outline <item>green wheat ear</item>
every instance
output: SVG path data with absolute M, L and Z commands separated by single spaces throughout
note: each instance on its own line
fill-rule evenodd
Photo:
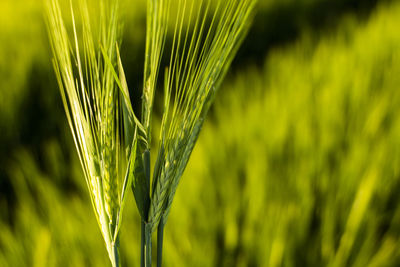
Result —
M 128 173 L 132 162 L 130 150 L 136 150 L 133 139 L 137 136 L 133 126 L 129 135 L 122 125 L 120 110 L 127 105 L 122 100 L 123 95 L 115 78 L 114 67 L 120 64 L 117 45 L 119 41 L 118 1 L 100 1 L 97 5 L 99 18 L 92 18 L 89 14 L 87 2 L 82 0 L 78 6 L 82 23 L 81 34 L 79 38 L 74 13 L 74 5 L 70 1 L 73 26 L 73 32 L 69 35 L 64 23 L 59 4 L 57 0 L 47 0 L 46 5 L 48 30 L 54 57 L 53 62 L 65 110 L 89 191 L 94 211 L 103 236 L 105 241 L 108 253 L 113 266 L 118 266 L 118 233 L 127 190 L 130 186 L 131 177 Z
M 158 70 L 162 52 L 171 58 L 165 74 L 164 88 L 165 92 L 164 110 L 160 135 L 158 155 L 154 169 L 151 197 L 151 204 L 148 216 L 148 220 L 153 232 L 160 222 L 162 227 L 166 222 L 176 190 L 195 144 L 207 113 L 218 89 L 247 31 L 252 18 L 257 0 L 201 0 L 197 1 L 181 0 L 170 1 L 166 0 L 150 0 L 148 7 L 148 21 L 146 50 L 145 81 L 144 96 L 154 94 Z M 172 17 L 174 18 L 173 41 L 171 51 L 162 51 L 166 34 L 165 26 Z M 168 16 L 169 8 L 173 4 L 177 9 L 177 15 Z M 151 108 L 151 103 L 143 102 L 144 110 Z

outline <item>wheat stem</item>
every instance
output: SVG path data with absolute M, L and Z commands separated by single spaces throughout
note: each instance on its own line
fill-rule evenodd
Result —
M 150 224 L 145 224 L 145 267 L 151 267 L 152 263 L 152 256 L 151 258 L 152 252 L 152 239 L 151 241 L 152 233 L 152 228 Z
M 158 226 L 157 237 L 157 267 L 161 267 L 162 265 L 162 256 L 163 240 L 164 224 L 163 220 L 161 220 Z
M 113 257 L 114 255 L 113 262 L 113 266 L 118 267 L 120 266 L 119 257 L 119 242 L 117 237 L 117 241 L 113 244 L 113 249 L 112 247 L 113 253 Z
M 145 223 L 142 218 L 141 225 L 141 253 L 140 251 L 141 258 L 141 262 L 140 266 L 143 267 L 145 267 Z
M 151 267 L 151 256 L 152 242 L 151 244 L 152 228 L 148 221 L 148 212 L 150 204 L 150 198 L 144 205 L 145 209 L 144 218 L 142 218 L 141 229 L 141 267 Z M 147 192 L 150 192 L 150 152 L 147 148 L 143 154 L 143 159 L 144 171 L 146 182 Z

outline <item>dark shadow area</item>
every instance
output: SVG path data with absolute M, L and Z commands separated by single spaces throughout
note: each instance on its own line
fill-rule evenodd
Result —
M 46 161 L 44 148 L 46 143 L 52 139 L 57 139 L 62 147 L 63 157 L 69 161 L 70 157 L 68 148 L 71 144 L 65 139 L 66 135 L 63 132 L 67 123 L 64 111 L 55 79 L 50 63 L 46 66 L 41 63 L 36 62 L 32 66 L 27 79 L 27 95 L 24 97 L 17 115 L 18 121 L 18 127 L 12 133 L 1 140 L 0 167 L 0 203 L 8 206 L 0 212 L 0 216 L 6 218 L 12 226 L 15 209 L 17 202 L 17 197 L 12 184 L 8 167 L 16 162 L 15 153 L 20 148 L 28 150 L 34 158 L 41 172 L 50 175 L 52 166 Z M 64 177 L 61 181 L 54 181 L 60 183 L 60 187 L 64 188 L 65 192 L 74 191 L 74 184 L 68 177 Z
M 143 80 L 143 73 L 145 54 L 145 36 L 137 36 L 138 29 L 131 31 L 131 28 L 137 28 L 142 29 L 144 35 L 145 33 L 146 23 L 144 15 L 141 20 L 136 24 L 133 25 L 130 21 L 125 25 L 124 30 L 123 36 L 124 36 L 121 46 L 121 58 L 125 73 L 127 82 L 129 88 L 131 101 L 134 111 L 137 116 L 140 116 L 141 112 L 141 99 Z
M 251 28 L 232 65 L 233 70 L 240 69 L 241 66 L 250 64 L 263 65 L 266 57 L 272 48 L 282 46 L 294 41 L 299 38 L 304 29 L 309 29 L 318 36 L 333 31 L 340 23 L 344 15 L 353 14 L 359 19 L 363 20 L 367 19 L 378 4 L 392 2 L 393 0 L 319 0 L 306 4 L 305 1 L 294 1 L 278 4 L 266 10 L 259 10 L 255 18 Z

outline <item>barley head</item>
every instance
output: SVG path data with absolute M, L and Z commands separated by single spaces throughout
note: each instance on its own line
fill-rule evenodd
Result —
M 158 71 L 163 52 L 166 30 L 164 25 L 168 25 L 170 18 L 173 18 L 172 47 L 169 53 L 170 61 L 165 73 L 164 92 L 164 109 L 160 135 L 159 150 L 153 173 L 153 181 L 148 222 L 154 230 L 160 222 L 165 223 L 180 179 L 183 173 L 195 144 L 208 111 L 218 89 L 247 31 L 252 18 L 257 0 L 219 0 L 215 1 L 207 0 L 192 1 L 182 0 L 150 0 L 148 8 L 148 24 L 146 45 L 148 49 L 145 68 L 150 70 L 145 73 L 145 81 L 151 81 L 144 87 L 144 95 L 148 94 L 147 90 L 154 92 L 157 76 L 153 77 Z M 172 5 L 177 8 L 175 17 L 168 14 Z M 144 102 L 144 110 L 151 108 L 151 104 Z
M 125 142 L 121 129 L 120 112 L 120 92 L 114 73 L 114 67 L 120 64 L 117 45 L 119 41 L 118 1 L 101 0 L 97 4 L 99 20 L 90 16 L 86 0 L 70 2 L 72 22 L 72 33 L 67 32 L 58 0 L 48 0 L 46 4 L 47 12 L 47 24 L 54 57 L 53 62 L 67 118 L 73 137 L 89 191 L 94 211 L 108 250 L 109 256 L 114 266 L 118 264 L 116 254 L 118 236 L 126 190 L 129 186 L 128 167 L 128 157 L 123 146 Z M 81 20 L 81 34 L 78 38 L 78 27 L 75 18 L 75 12 L 78 8 Z

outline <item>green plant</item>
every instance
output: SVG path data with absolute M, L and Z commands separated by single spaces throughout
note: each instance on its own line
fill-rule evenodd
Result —
M 95 213 L 105 241 L 109 256 L 113 266 L 118 266 L 118 234 L 127 188 L 131 186 L 142 221 L 142 266 L 151 266 L 151 235 L 157 228 L 157 266 L 161 266 L 163 231 L 179 181 L 187 164 L 210 106 L 236 52 L 247 31 L 257 0 L 202 1 L 170 0 L 148 0 L 142 112 L 140 122 L 134 114 L 118 48 L 120 41 L 119 33 L 121 28 L 118 18 L 118 1 L 100 1 L 98 11 L 100 15 L 98 25 L 89 15 L 87 2 L 83 0 L 79 6 L 82 23 L 82 39 L 78 38 L 78 34 L 72 1 L 71 8 L 73 28 L 71 44 L 57 0 L 51 0 L 47 2 L 48 26 L 54 57 L 54 65 L 65 109 L 89 190 Z M 152 174 L 150 165 L 151 127 L 154 101 L 162 59 L 165 54 L 170 59 L 164 74 L 164 106 L 156 161 Z M 170 21 L 173 24 L 171 51 L 164 51 Z M 177 7 L 175 15 L 172 6 Z
M 74 37 L 72 47 L 62 18 L 60 8 L 57 1 L 50 1 L 48 5 L 48 23 L 52 48 L 55 57 L 53 61 L 64 106 L 86 180 L 96 217 L 104 238 L 110 259 L 114 267 L 118 265 L 118 230 L 120 226 L 122 211 L 128 184 L 126 152 L 122 150 L 121 144 L 123 141 L 120 134 L 121 129 L 120 124 L 119 92 L 114 80 L 111 66 L 100 57 L 100 49 L 96 48 L 86 1 L 82 1 L 80 5 L 82 20 L 82 44 L 79 43 L 72 5 L 71 4 L 72 19 L 74 24 L 73 33 Z M 100 4 L 100 28 L 97 37 L 100 44 L 110 58 L 116 59 L 116 44 L 118 39 L 117 10 L 117 5 L 109 2 Z

